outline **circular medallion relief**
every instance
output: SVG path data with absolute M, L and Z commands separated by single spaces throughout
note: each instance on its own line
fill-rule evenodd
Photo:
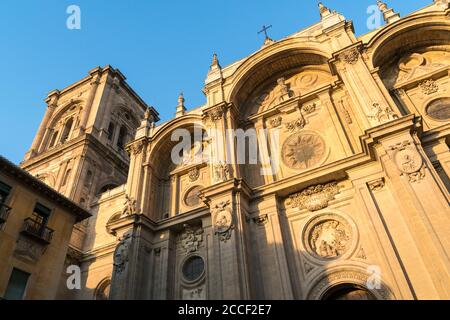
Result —
M 228 231 L 231 227 L 233 222 L 232 220 L 232 216 L 230 211 L 225 209 L 226 210 L 221 210 L 216 213 L 215 221 L 214 225 L 217 233 L 224 233 Z
M 305 246 L 310 254 L 321 259 L 333 259 L 341 256 L 348 251 L 351 244 L 352 236 L 352 231 L 350 226 L 346 220 L 336 215 L 325 215 L 312 220 L 308 225 L 305 231 L 304 238 Z
M 199 205 L 200 203 L 200 199 L 198 195 L 202 189 L 202 187 L 200 186 L 196 186 L 192 188 L 191 188 L 186 194 L 184 198 L 185 205 L 188 207 L 194 207 Z
M 398 151 L 395 157 L 398 168 L 403 172 L 407 174 L 415 173 L 421 169 L 423 162 L 422 158 L 418 152 L 408 149 Z
M 182 268 L 182 273 L 185 280 L 189 282 L 193 282 L 199 279 L 203 274 L 205 270 L 205 263 L 202 257 L 198 256 L 191 256 L 183 263 Z
M 450 98 L 440 98 L 442 99 L 438 99 L 431 102 L 426 109 L 426 113 L 432 118 L 436 120 L 443 121 L 449 120 L 450 118 Z
M 298 133 L 290 136 L 284 143 L 282 149 L 282 159 L 285 165 L 293 169 L 307 169 L 316 165 L 323 159 L 326 150 L 325 143 L 321 137 L 313 133 Z

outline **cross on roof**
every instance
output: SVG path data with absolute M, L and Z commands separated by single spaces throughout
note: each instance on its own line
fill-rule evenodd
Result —
M 265 34 L 265 38 L 268 39 L 270 39 L 267 33 L 267 30 L 273 27 L 272 26 L 272 25 L 267 26 L 263 25 L 262 30 L 259 31 L 258 34 L 264 33 Z

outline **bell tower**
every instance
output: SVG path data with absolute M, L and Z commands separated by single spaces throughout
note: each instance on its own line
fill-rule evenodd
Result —
M 62 90 L 55 90 L 50 92 L 46 100 L 47 110 L 30 149 L 21 165 L 26 170 L 75 202 L 87 207 L 98 194 L 126 183 L 129 163 L 128 155 L 124 147 L 133 138 L 147 109 L 153 122 L 158 121 L 158 113 L 152 107 L 148 107 L 144 102 L 125 81 L 124 75 L 118 70 L 110 66 L 103 67 L 98 67 L 90 71 L 88 76 Z

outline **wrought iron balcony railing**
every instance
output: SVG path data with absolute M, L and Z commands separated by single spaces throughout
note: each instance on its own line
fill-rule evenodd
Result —
M 2 203 L 0 203 L 0 225 L 1 225 L 7 221 L 9 214 L 11 210 L 11 208 Z
M 31 218 L 26 218 L 24 222 L 21 233 L 25 235 L 29 236 L 45 244 L 49 244 L 51 241 L 53 236 L 54 230 L 51 229 L 47 227 L 41 222 L 36 221 Z

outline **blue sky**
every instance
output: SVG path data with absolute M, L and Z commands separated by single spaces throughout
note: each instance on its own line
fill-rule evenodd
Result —
M 202 0 L 189 1 L 135 0 L 131 1 L 105 0 L 20 0 L 1 0 L 0 5 L 0 69 L 2 73 L 0 80 L 0 154 L 16 163 L 20 162 L 30 145 L 45 111 L 44 99 L 50 90 L 63 88 L 86 76 L 89 69 L 109 64 L 121 70 L 128 82 L 142 98 L 160 112 L 162 120 L 170 119 L 174 114 L 179 91 L 184 91 L 188 109 L 205 103 L 204 95 L 201 91 L 213 52 L 217 52 L 223 66 L 249 55 L 260 47 L 264 36 L 256 34 L 263 24 L 274 26 L 269 32 L 274 40 L 284 37 L 317 22 L 319 18 L 317 1 L 313 0 L 225 0 L 210 1 Z M 377 0 L 324 0 L 325 5 L 338 11 L 354 22 L 357 35 L 366 33 L 367 7 Z M 388 4 L 403 15 L 432 3 L 432 0 L 387 0 Z M 70 30 L 66 28 L 67 7 L 74 4 L 81 8 L 81 30 Z

